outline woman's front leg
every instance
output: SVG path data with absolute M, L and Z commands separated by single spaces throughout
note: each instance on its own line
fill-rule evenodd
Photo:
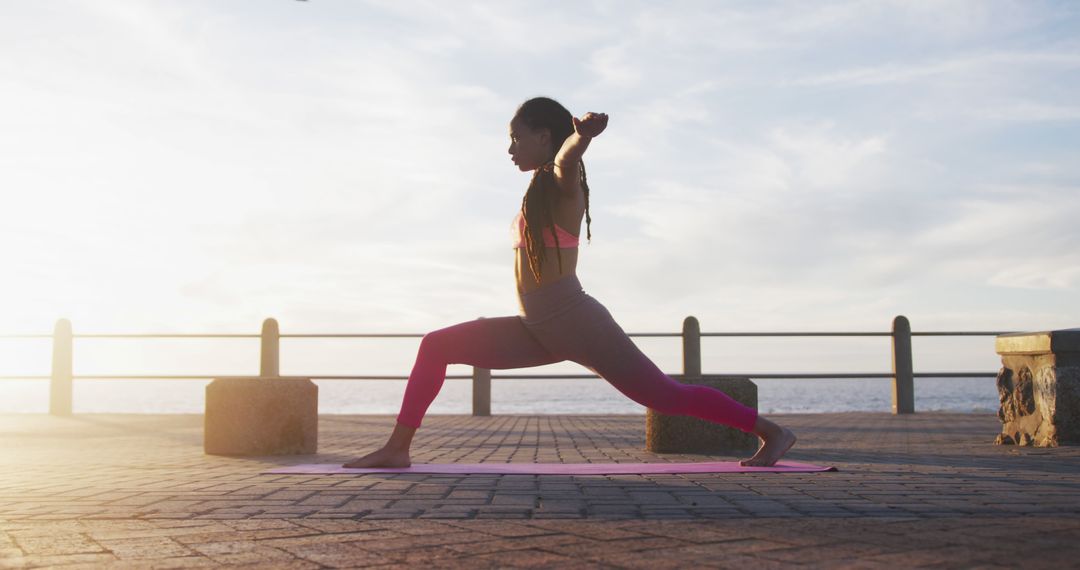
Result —
M 428 408 L 442 388 L 448 364 L 465 364 L 491 369 L 507 369 L 539 366 L 563 360 L 552 354 L 527 330 L 518 316 L 507 316 L 469 321 L 432 331 L 422 339 L 416 360 L 408 381 L 394 430 L 386 444 L 376 451 L 345 464 L 344 467 L 408 467 L 411 463 L 409 452 L 413 438 Z

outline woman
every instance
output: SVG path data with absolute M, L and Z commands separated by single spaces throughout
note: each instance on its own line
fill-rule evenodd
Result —
M 516 257 L 515 272 L 522 315 L 472 320 L 430 332 L 423 336 L 392 435 L 382 448 L 343 465 L 347 467 L 406 467 L 411 465 L 409 450 L 413 435 L 444 382 L 448 364 L 464 364 L 490 369 L 507 369 L 538 366 L 569 360 L 582 364 L 612 384 L 618 390 L 640 404 L 666 414 L 690 415 L 758 434 L 763 443 L 755 455 L 739 463 L 745 466 L 772 466 L 797 440 L 791 431 L 757 415 L 757 411 L 708 386 L 683 384 L 667 376 L 637 348 L 604 306 L 584 292 L 575 272 L 578 259 L 578 235 L 583 214 L 587 223 L 587 238 L 591 240 L 589 193 L 582 156 L 593 138 L 604 131 L 608 118 L 604 113 L 586 113 L 580 120 L 553 99 L 538 97 L 521 104 L 510 123 L 510 157 L 521 171 L 534 173 L 512 227 Z

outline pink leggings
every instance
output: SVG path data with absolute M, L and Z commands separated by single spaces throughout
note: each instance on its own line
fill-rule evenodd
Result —
M 635 402 L 664 414 L 692 416 L 734 427 L 745 432 L 752 431 L 758 410 L 741 404 L 717 389 L 702 385 L 684 384 L 666 375 L 635 345 L 602 304 L 584 292 L 576 275 L 570 275 L 519 296 L 522 315 L 472 320 L 429 332 L 422 339 L 414 366 L 408 380 L 397 422 L 418 429 L 426 412 L 442 387 L 449 364 L 464 364 L 490 369 L 507 369 L 533 367 L 570 360 L 580 364 L 593 371 Z

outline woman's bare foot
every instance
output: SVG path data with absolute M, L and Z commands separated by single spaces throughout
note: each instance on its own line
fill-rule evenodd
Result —
M 418 427 L 414 427 L 397 422 L 389 439 L 383 447 L 373 452 L 342 465 L 346 468 L 365 468 L 376 467 L 403 468 L 411 466 L 411 460 L 409 455 L 412 439 Z
M 796 436 L 787 428 L 759 418 L 764 427 L 757 433 L 763 442 L 758 451 L 750 458 L 740 461 L 740 466 L 773 466 L 797 440 Z
M 385 447 L 342 465 L 344 468 L 365 468 L 376 467 L 399 468 L 409 467 L 411 462 L 408 449 L 398 449 L 383 446 Z

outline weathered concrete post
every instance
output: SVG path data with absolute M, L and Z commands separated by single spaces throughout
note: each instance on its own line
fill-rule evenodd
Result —
M 278 322 L 272 318 L 268 318 L 263 321 L 261 336 L 260 365 L 260 377 L 276 377 L 280 376 L 280 360 L 279 356 L 280 346 L 280 336 Z
M 893 350 L 892 357 L 894 377 L 892 396 L 892 409 L 894 414 L 901 414 L 914 413 L 914 394 L 911 333 L 910 323 L 906 317 L 900 315 L 895 317 L 893 322 L 892 339 Z
M 50 415 L 70 416 L 72 412 L 73 346 L 72 326 L 68 319 L 59 319 L 55 325 L 54 330 L 51 379 L 50 384 Z
M 472 411 L 472 416 L 491 416 L 491 398 L 490 394 L 491 380 L 491 370 L 483 368 L 473 367 L 473 375 L 472 380 L 473 384 Z
M 277 320 L 270 318 L 263 321 L 261 339 L 260 376 L 214 378 L 205 388 L 204 439 L 204 453 L 219 455 L 258 455 L 313 454 L 317 452 L 318 432 L 318 386 L 306 377 L 280 377 L 279 342 L 280 337 Z
M 994 443 L 1001 444 L 1034 445 L 1040 447 L 1052 447 L 1062 445 L 1080 445 L 1080 327 L 1053 331 L 1005 334 L 997 336 L 995 344 L 996 352 L 1001 355 L 1002 365 L 997 377 L 1000 405 L 998 414 L 1003 426 Z
M 757 437 L 734 428 L 692 416 L 665 414 L 651 408 L 646 408 L 646 452 L 666 453 L 736 454 L 756 449 Z M 688 316 L 684 319 L 682 332 L 684 373 L 668 375 L 679 383 L 707 386 L 723 392 L 744 405 L 757 408 L 757 386 L 747 377 L 737 377 L 701 374 L 700 324 L 694 316 Z
M 475 367 L 474 365 L 472 375 L 472 416 L 491 416 L 491 373 L 490 369 Z M 482 319 L 485 317 L 478 317 Z
M 664 414 L 652 408 L 646 408 L 646 451 L 664 453 L 738 454 L 757 449 L 758 438 L 753 434 L 731 427 L 689 415 Z M 669 374 L 671 378 L 681 383 L 707 386 L 721 391 L 741 404 L 758 409 L 757 386 L 747 377 L 711 375 L 685 375 Z
M 688 316 L 684 319 L 682 332 L 683 348 L 683 355 L 684 369 L 683 374 L 686 376 L 701 376 L 701 370 L 700 326 L 698 320 L 692 316 Z

